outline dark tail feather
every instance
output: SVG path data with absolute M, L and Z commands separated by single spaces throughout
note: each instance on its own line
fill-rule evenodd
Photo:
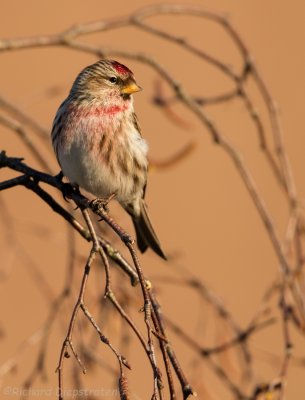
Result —
M 148 247 L 155 251 L 159 256 L 165 260 L 167 259 L 161 248 L 160 243 L 150 221 L 148 214 L 146 205 L 144 199 L 140 202 L 140 215 L 136 217 L 132 216 L 133 221 L 136 233 L 137 244 L 141 252 L 144 253 Z

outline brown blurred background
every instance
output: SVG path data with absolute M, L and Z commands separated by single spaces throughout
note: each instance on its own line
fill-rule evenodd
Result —
M 216 341 L 208 308 L 193 292 L 178 285 L 162 284 L 162 278 L 175 275 L 173 269 L 188 270 L 204 281 L 224 302 L 240 326 L 246 326 L 255 312 L 268 285 L 278 275 L 278 262 L 258 214 L 231 161 L 223 151 L 212 143 L 207 132 L 190 112 L 178 104 L 175 111 L 187 122 L 187 129 L 172 123 L 159 108 L 151 105 L 157 73 L 135 61 L 119 59 L 131 68 L 144 91 L 135 97 L 136 108 L 144 136 L 149 142 L 151 160 L 164 161 L 191 141 L 197 144 L 190 156 L 170 168 L 152 169 L 149 179 L 147 198 L 151 215 L 164 248 L 174 260 L 167 265 L 148 252 L 141 258 L 145 272 L 158 287 L 158 293 L 165 312 L 178 322 L 183 322 L 199 342 L 211 345 Z M 45 319 L 48 308 L 44 287 L 32 270 L 38 270 L 56 295 L 60 291 L 67 262 L 67 226 L 31 193 L 21 187 L 1 194 L 17 237 L 8 235 L 8 223 L 1 223 L 1 289 L 0 293 L 2 337 L 0 343 L 2 366 L 19 352 L 21 343 L 38 330 Z M 225 13 L 246 42 L 279 107 L 285 133 L 285 143 L 291 162 L 300 199 L 305 195 L 304 166 L 304 125 L 305 83 L 304 28 L 305 6 L 304 1 L 284 2 L 275 1 L 195 1 L 191 3 Z M 6 97 L 49 129 L 58 106 L 65 97 L 77 73 L 95 60 L 95 56 L 58 47 L 1 52 L 1 96 Z M 31 0 L 23 2 L 1 0 L 0 38 L 11 38 L 60 32 L 74 24 L 124 15 L 151 3 L 140 1 L 118 2 L 69 0 L 46 2 Z M 174 45 L 129 27 L 87 36 L 80 40 L 102 46 L 150 54 L 170 71 L 187 89 L 190 94 L 205 96 L 217 94 L 230 87 L 221 74 Z M 256 132 L 242 104 L 236 100 L 220 106 L 206 109 L 219 128 L 237 144 L 253 174 L 282 236 L 285 230 L 288 214 L 286 202 L 258 148 Z M 186 38 L 191 42 L 237 68 L 241 66 L 240 58 L 224 31 L 209 22 L 188 17 L 161 16 L 150 21 L 154 25 Z M 278 364 L 267 362 L 272 355 L 282 356 L 284 347 L 279 316 L 276 326 L 255 335 L 251 342 L 257 363 L 255 372 L 257 381 L 270 381 L 278 372 Z M 13 372 L 1 377 L 3 387 L 20 385 L 30 371 L 37 349 L 34 336 L 33 345 L 27 347 Z M 25 157 L 27 164 L 40 167 L 14 133 L 1 127 L 1 149 L 5 149 L 8 155 Z M 64 332 L 58 328 L 50 339 L 48 362 L 49 382 L 37 382 L 37 387 L 56 387 L 55 369 Z M 304 370 L 292 364 L 289 369 L 287 399 L 303 399 L 305 391 Z M 141 382 L 141 356 L 139 348 L 134 356 L 134 369 L 130 376 L 135 398 L 147 398 L 147 384 L 145 376 Z M 174 339 L 175 347 L 186 372 L 193 376 L 191 355 L 179 339 Z M 83 383 L 94 387 L 94 378 L 100 383 L 112 380 L 102 370 L 89 372 Z M 129 219 L 115 204 L 111 204 L 111 211 L 125 228 L 132 229 Z M 209 396 L 220 399 L 231 398 L 229 392 L 218 388 L 215 383 Z M 294 332 L 295 355 L 305 356 L 303 340 Z M 254 89 L 253 97 L 265 124 L 269 127 L 261 99 Z M 43 148 L 43 155 L 53 165 L 54 175 L 58 170 L 54 155 Z M 85 257 L 90 247 L 77 238 L 77 252 Z M 71 305 L 60 319 L 64 327 L 70 315 Z M 108 332 L 114 340 L 120 328 L 119 324 Z M 16 175 L 1 170 L 1 180 Z M 215 379 L 203 373 L 199 380 L 208 385 L 205 379 Z M 79 285 L 79 274 L 73 285 L 76 296 Z M 83 264 L 79 262 L 77 268 L 81 274 Z M 99 291 L 96 282 L 90 282 Z

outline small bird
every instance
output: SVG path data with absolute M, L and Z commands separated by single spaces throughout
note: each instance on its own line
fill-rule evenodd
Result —
M 68 178 L 71 184 L 79 186 L 98 198 L 105 199 L 115 195 L 117 200 L 132 218 L 135 229 L 138 247 L 142 253 L 149 247 L 165 260 L 166 258 L 149 218 L 146 204 L 144 199 L 147 180 L 148 161 L 147 156 L 148 146 L 141 133 L 136 115 L 134 111 L 132 94 L 141 90 L 137 84 L 131 70 L 123 64 L 113 60 L 101 60 L 81 70 L 74 82 L 68 96 L 59 107 L 54 120 L 51 134 L 53 147 L 64 176 Z

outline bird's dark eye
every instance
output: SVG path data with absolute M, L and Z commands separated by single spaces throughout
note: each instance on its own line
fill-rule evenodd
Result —
M 116 83 L 118 80 L 118 78 L 114 76 L 113 76 L 109 78 L 109 81 L 112 83 Z

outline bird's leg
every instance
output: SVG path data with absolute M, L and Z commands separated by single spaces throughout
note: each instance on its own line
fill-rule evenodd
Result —
M 113 193 L 108 196 L 109 197 L 103 198 L 97 198 L 91 201 L 90 204 L 93 210 L 98 210 L 101 206 L 107 212 L 109 211 L 108 206 L 109 202 L 114 198 L 116 197 L 117 193 Z
M 70 199 L 71 199 L 73 194 L 80 194 L 79 187 L 77 184 L 74 184 L 63 182 L 64 173 L 61 171 L 54 177 L 62 186 L 62 191 L 63 197 L 67 202 L 69 198 Z

